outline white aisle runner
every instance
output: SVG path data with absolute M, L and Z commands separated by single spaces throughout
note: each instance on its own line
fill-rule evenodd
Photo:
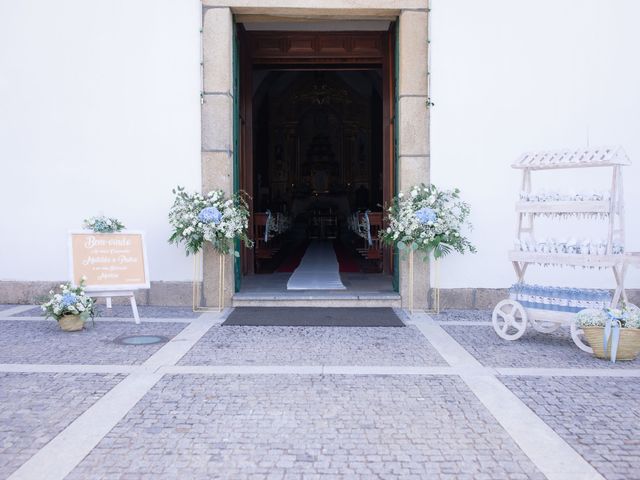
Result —
M 339 274 L 339 266 L 332 243 L 331 241 L 321 240 L 313 240 L 308 247 L 299 266 L 298 266 L 289 279 L 287 285 L 287 290 L 332 290 L 347 289 L 342 283 Z

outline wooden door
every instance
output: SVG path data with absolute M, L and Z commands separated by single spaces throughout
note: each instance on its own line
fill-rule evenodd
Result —
M 254 195 L 253 180 L 253 134 L 252 130 L 253 122 L 252 84 L 253 72 L 251 57 L 247 33 L 242 25 L 238 25 L 238 42 L 240 71 L 239 72 L 240 81 L 239 102 L 239 117 L 240 128 L 238 133 L 240 137 L 238 144 L 240 149 L 239 176 L 239 188 L 248 195 L 249 210 L 251 214 L 249 218 L 249 236 L 253 238 L 254 224 L 254 214 L 253 199 Z M 241 268 L 243 275 L 254 274 L 254 249 L 243 247 L 241 257 Z
M 383 60 L 383 171 L 383 198 L 385 207 L 389 205 L 394 195 L 396 188 L 396 143 L 395 139 L 396 121 L 396 108 L 395 61 L 395 25 L 392 23 L 385 39 L 385 48 Z M 393 249 L 386 247 L 383 262 L 383 273 L 388 274 L 393 273 Z

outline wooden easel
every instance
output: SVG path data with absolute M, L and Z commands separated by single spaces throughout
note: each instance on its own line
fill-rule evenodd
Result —
M 134 318 L 136 325 L 141 323 L 137 306 L 134 293 L 133 291 L 111 292 L 107 292 L 101 291 L 99 292 L 86 292 L 91 294 L 92 297 L 101 297 L 106 298 L 106 307 L 108 310 L 112 310 L 112 297 L 127 297 L 129 298 Z

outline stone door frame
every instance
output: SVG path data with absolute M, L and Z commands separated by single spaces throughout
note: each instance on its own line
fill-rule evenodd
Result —
M 412 185 L 429 181 L 430 150 L 429 145 L 428 72 L 428 15 L 427 0 L 322 0 L 323 8 L 308 8 L 309 3 L 302 0 L 202 0 L 202 63 L 203 69 L 201 123 L 201 166 L 203 191 L 219 188 L 227 192 L 234 191 L 234 123 L 234 17 L 239 22 L 248 20 L 301 21 L 384 19 L 395 21 L 398 30 L 397 63 L 397 166 L 399 191 L 405 191 Z M 204 262 L 203 294 L 205 305 L 216 306 L 218 290 L 218 256 L 208 245 L 203 252 Z M 418 260 L 414 267 L 414 306 L 419 309 L 428 307 L 429 272 L 426 264 Z M 225 270 L 225 303 L 229 305 L 235 289 L 234 262 L 230 255 Z M 407 306 L 409 278 L 406 259 L 399 263 L 399 288 L 403 306 Z

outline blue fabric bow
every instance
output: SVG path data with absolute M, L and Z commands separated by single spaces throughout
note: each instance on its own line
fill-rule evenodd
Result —
M 605 356 L 607 354 L 609 339 L 611 337 L 611 351 L 610 358 L 612 363 L 615 363 L 616 359 L 619 342 L 621 321 L 613 315 L 612 312 L 608 311 L 608 317 L 604 329 L 603 348 Z
M 370 223 L 368 215 L 369 211 L 370 210 L 366 210 L 364 215 L 366 224 L 367 232 L 367 237 L 368 245 L 371 246 L 372 246 L 372 241 L 370 227 Z
M 267 210 L 266 212 L 268 216 L 265 229 L 264 240 L 266 244 L 268 241 L 269 235 L 269 231 L 272 220 L 272 215 L 270 210 Z

